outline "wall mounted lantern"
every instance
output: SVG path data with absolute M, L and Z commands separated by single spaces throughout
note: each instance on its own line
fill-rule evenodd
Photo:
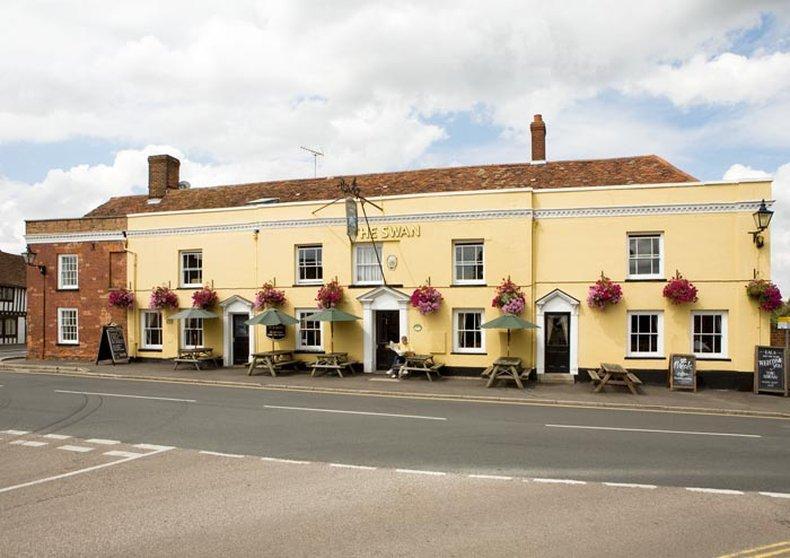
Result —
M 764 247 L 764 239 L 761 233 L 768 228 L 774 212 L 766 207 L 765 200 L 763 199 L 758 210 L 753 215 L 754 220 L 757 230 L 749 233 L 753 236 L 753 240 L 758 249 Z
M 34 263 L 36 258 L 37 254 L 30 249 L 29 245 L 26 250 L 22 255 L 25 261 L 26 265 L 33 267 L 37 267 L 41 275 L 45 276 L 47 272 L 45 265 L 41 264 L 38 265 Z

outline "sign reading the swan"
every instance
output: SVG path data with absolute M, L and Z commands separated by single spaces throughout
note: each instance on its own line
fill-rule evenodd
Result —
M 684 354 L 672 354 L 670 358 L 669 373 L 670 390 L 681 389 L 689 389 L 696 391 L 697 387 L 696 374 L 696 359 L 694 355 Z
M 755 352 L 755 367 L 754 392 L 773 392 L 788 395 L 788 351 L 781 347 L 761 346 L 757 346 Z
M 395 224 L 391 225 L 383 225 L 370 227 L 370 231 L 364 226 L 360 231 L 360 240 L 365 241 L 397 240 L 407 238 L 421 237 L 421 232 L 420 225 L 414 224 Z

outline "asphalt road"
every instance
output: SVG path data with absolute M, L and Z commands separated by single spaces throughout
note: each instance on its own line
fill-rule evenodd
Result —
M 0 373 L 0 430 L 16 429 L 41 433 L 59 432 L 82 438 L 105 438 L 246 455 L 468 474 L 485 474 L 753 491 L 790 492 L 790 421 L 688 414 L 420 400 L 397 398 L 297 393 L 43 375 Z

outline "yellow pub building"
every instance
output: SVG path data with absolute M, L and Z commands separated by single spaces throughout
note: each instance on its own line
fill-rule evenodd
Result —
M 498 286 L 508 278 L 525 293 L 526 305 L 521 316 L 539 328 L 512 332 L 509 350 L 541 379 L 571 380 L 585 378 L 584 371 L 609 361 L 663 380 L 671 353 L 693 354 L 706 385 L 751 386 L 755 346 L 770 343 L 769 315 L 747 296 L 745 287 L 752 278 L 770 278 L 770 234 L 753 235 L 755 213 L 763 203 L 771 207 L 771 180 L 701 182 L 655 155 L 593 160 L 546 161 L 544 123 L 538 114 L 532 126 L 532 159 L 525 163 L 420 170 L 341 177 L 349 184 L 354 178 L 364 197 L 381 209 L 358 201 L 358 234 L 348 236 L 346 206 L 339 176 L 193 189 L 180 182 L 178 159 L 164 155 L 149 158 L 149 194 L 111 199 L 79 220 L 28 221 L 27 240 L 31 248 L 50 259 L 49 295 L 39 323 L 30 323 L 29 344 L 60 358 L 90 353 L 106 312 L 96 310 L 85 316 L 84 301 L 57 302 L 63 265 L 75 276 L 104 273 L 104 263 L 85 268 L 102 243 L 112 243 L 106 269 L 124 268 L 99 282 L 107 289 L 123 286 L 133 292 L 137 303 L 123 315 L 111 314 L 125 326 L 130 356 L 171 360 L 182 345 L 211 346 L 227 366 L 247 363 L 253 353 L 272 348 L 264 328 L 243 323 L 258 312 L 252 304 L 263 283 L 270 282 L 287 295 L 282 310 L 300 320 L 276 346 L 293 350 L 306 361 L 329 349 L 329 324 L 304 319 L 317 310 L 316 290 L 335 278 L 344 290 L 339 308 L 359 317 L 359 321 L 334 324 L 333 350 L 347 352 L 367 373 L 388 369 L 393 355 L 384 345 L 406 335 L 414 352 L 432 355 L 452 373 L 478 373 L 506 351 L 506 332 L 479 327 L 502 313 L 491 305 Z M 217 319 L 167 320 L 176 311 L 147 308 L 153 287 L 168 286 L 177 294 L 180 309 L 191 307 L 193 292 L 207 284 L 218 292 Z M 621 302 L 600 310 L 587 304 L 589 289 L 603 274 L 622 288 Z M 662 295 L 666 283 L 680 273 L 698 288 L 697 302 L 675 304 Z M 410 294 L 423 284 L 436 288 L 443 295 L 438 311 L 424 315 L 411 305 Z M 36 336 L 50 326 L 48 341 Z M 31 269 L 34 292 L 39 278 Z

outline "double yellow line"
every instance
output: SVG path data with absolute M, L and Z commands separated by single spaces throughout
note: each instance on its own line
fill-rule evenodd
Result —
M 766 558 L 771 557 L 775 558 L 790 557 L 790 540 L 785 541 L 744 550 L 733 554 L 722 555 L 718 558 Z

